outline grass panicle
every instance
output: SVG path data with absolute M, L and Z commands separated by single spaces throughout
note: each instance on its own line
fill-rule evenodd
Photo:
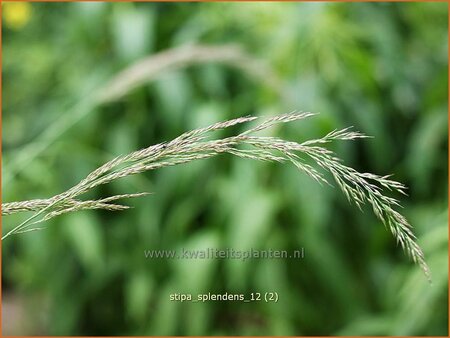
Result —
M 35 212 L 32 216 L 5 234 L 2 240 L 12 235 L 42 229 L 32 226 L 67 213 L 90 209 L 123 210 L 130 207 L 115 202 L 120 199 L 125 199 L 143 196 L 147 193 L 118 195 L 96 200 L 80 201 L 79 196 L 101 185 L 107 184 L 120 178 L 141 173 L 147 171 L 208 158 L 225 153 L 248 159 L 272 162 L 288 162 L 320 183 L 330 184 L 322 171 L 329 172 L 348 200 L 360 208 L 365 204 L 370 204 L 374 213 L 391 232 L 396 240 L 413 261 L 420 265 L 426 276 L 430 279 L 430 272 L 421 249 L 417 243 L 410 224 L 395 208 L 401 207 L 399 201 L 386 195 L 385 191 L 393 191 L 406 195 L 406 186 L 387 177 L 368 173 L 361 173 L 343 163 L 326 145 L 332 141 L 361 139 L 369 137 L 350 128 L 332 131 L 320 138 L 299 143 L 275 137 L 254 135 L 279 123 L 287 123 L 311 117 L 315 113 L 305 112 L 294 112 L 267 118 L 258 124 L 234 136 L 216 139 L 211 137 L 212 132 L 245 123 L 258 121 L 259 117 L 248 116 L 217 123 L 187 132 L 168 142 L 158 144 L 115 158 L 96 169 L 69 190 L 50 198 L 8 203 L 2 203 L 2 215 L 8 215 L 19 212 L 30 211 Z M 316 163 L 318 168 L 314 167 L 306 162 L 307 157 Z

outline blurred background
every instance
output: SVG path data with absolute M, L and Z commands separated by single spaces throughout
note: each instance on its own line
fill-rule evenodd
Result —
M 94 198 L 146 190 L 155 194 L 124 202 L 135 208 L 121 212 L 86 211 L 59 217 L 47 223 L 48 229 L 9 238 L 2 244 L 2 326 L 4 335 L 425 335 L 444 336 L 448 334 L 448 159 L 447 98 L 448 88 L 447 3 L 7 3 L 3 2 L 2 112 L 2 202 L 49 197 L 71 187 L 98 166 L 116 156 L 176 137 L 186 130 L 249 114 L 268 116 L 296 110 L 320 112 L 320 116 L 274 128 L 269 134 L 297 141 L 320 137 L 333 129 L 351 126 L 375 138 L 330 145 L 349 165 L 362 172 L 389 174 L 409 187 L 409 197 L 391 195 L 401 199 L 403 214 L 411 221 L 432 272 L 434 284 L 430 285 L 418 267 L 412 264 L 368 207 L 361 212 L 336 188 L 321 186 L 289 165 L 261 163 L 225 155 L 118 180 L 87 195 Z M 182 248 L 243 248 L 292 250 L 305 247 L 304 260 L 145 260 L 144 250 Z M 280 295 L 277 303 L 210 302 L 201 304 L 169 302 L 169 294 L 177 292 L 210 293 L 244 293 L 274 291 Z M 3 234 L 30 215 L 3 216 Z

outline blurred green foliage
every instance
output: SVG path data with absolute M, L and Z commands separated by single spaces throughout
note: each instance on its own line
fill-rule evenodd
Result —
M 360 212 L 336 189 L 319 185 L 290 166 L 261 163 L 225 156 L 160 170 L 118 181 L 94 192 L 93 197 L 147 190 L 155 194 L 129 202 L 135 209 L 123 212 L 80 212 L 50 221 L 46 230 L 13 237 L 2 243 L 3 320 L 4 334 L 103 335 L 447 335 L 448 319 L 447 97 L 448 89 L 447 3 L 93 3 L 3 3 L 3 167 L 3 175 L 8 175 L 15 156 L 25 145 L 43 142 L 42 132 L 67 115 L 86 115 L 37 155 L 31 146 L 26 154 L 30 161 L 2 186 L 3 202 L 51 196 L 70 187 L 99 165 L 113 157 L 172 138 L 189 129 L 247 114 L 268 115 L 297 110 L 321 112 L 318 117 L 276 129 L 277 135 L 296 140 L 320 136 L 333 129 L 351 125 L 375 138 L 332 146 L 355 169 L 382 174 L 396 173 L 394 178 L 410 186 L 409 195 L 400 199 L 424 250 L 433 275 L 432 286 L 409 260 L 369 209 Z M 193 43 L 212 45 L 239 44 L 252 56 L 267 63 L 282 83 L 282 95 L 266 84 L 218 62 L 176 69 L 136 88 L 118 100 L 98 106 L 92 103 L 90 96 L 118 72 L 142 58 L 166 49 Z M 304 260 L 145 260 L 144 249 L 199 248 L 207 247 L 298 249 L 305 246 Z M 201 304 L 169 302 L 170 292 L 248 293 L 278 291 L 279 303 L 210 302 Z M 3 233 L 25 216 L 3 216 Z M 5 312 L 7 299 L 22 306 L 21 316 Z

